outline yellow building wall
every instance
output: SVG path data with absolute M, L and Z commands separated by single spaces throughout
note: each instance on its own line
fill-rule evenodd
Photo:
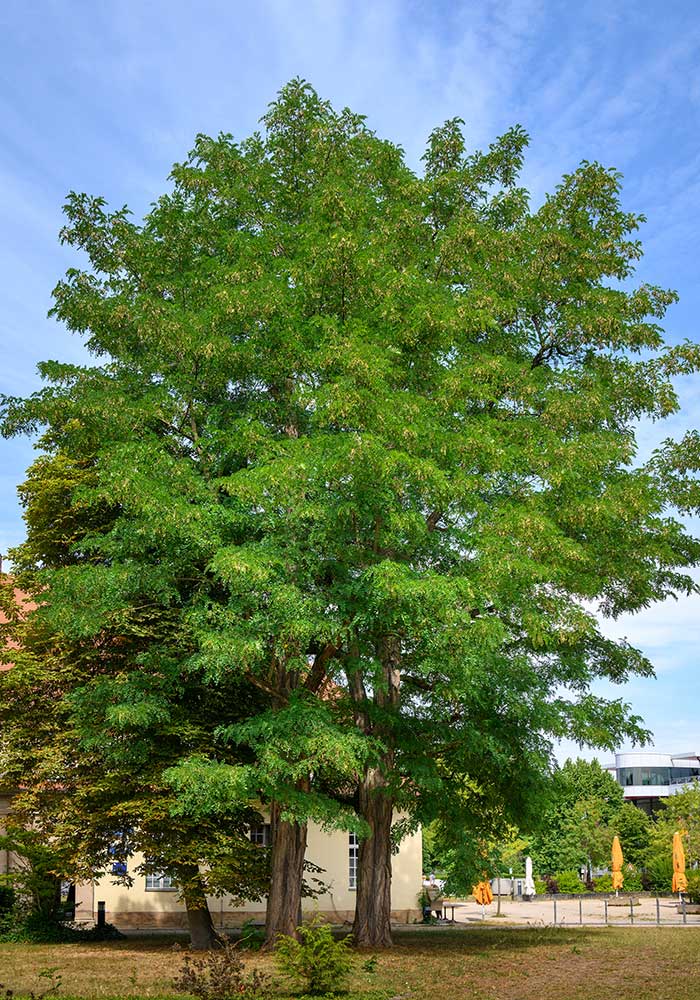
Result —
M 128 887 L 115 884 L 109 876 L 94 883 L 91 902 L 84 886 L 78 894 L 82 904 L 76 915 L 77 920 L 96 919 L 98 902 L 104 901 L 107 921 L 118 927 L 142 928 L 157 927 L 187 927 L 185 905 L 179 900 L 177 890 L 146 890 L 146 876 L 136 874 L 133 886 Z M 306 859 L 324 870 L 317 876 L 328 888 L 319 898 L 303 899 L 303 911 L 308 914 L 317 911 L 333 923 L 351 922 L 354 914 L 355 892 L 349 888 L 349 839 L 346 831 L 325 831 L 310 823 Z M 392 918 L 398 922 L 409 922 L 420 917 L 417 896 L 421 889 L 422 863 L 422 836 L 417 832 L 404 839 L 397 854 L 392 857 Z M 265 899 L 235 907 L 229 897 L 208 899 L 215 926 L 222 929 L 239 925 L 246 919 L 264 921 Z M 132 870 L 139 862 L 140 856 L 134 856 L 131 863 Z

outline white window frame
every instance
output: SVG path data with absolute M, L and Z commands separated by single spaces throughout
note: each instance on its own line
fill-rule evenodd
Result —
M 172 877 L 161 874 L 150 874 L 146 876 L 145 890 L 149 892 L 166 892 L 177 891 L 178 887 Z
M 359 853 L 359 838 L 356 833 L 350 832 L 348 838 L 348 887 L 350 891 L 356 891 L 357 887 L 357 880 Z
M 270 823 L 262 823 L 249 827 L 249 838 L 251 842 L 257 845 L 266 847 L 270 846 L 271 840 L 271 827 Z

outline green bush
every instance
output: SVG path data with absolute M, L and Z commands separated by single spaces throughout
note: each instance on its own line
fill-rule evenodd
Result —
M 534 879 L 535 891 L 536 895 L 546 894 L 549 890 L 546 882 L 542 880 L 538 879 Z
M 252 918 L 249 918 L 242 924 L 240 932 L 240 945 L 243 949 L 256 951 L 260 949 L 264 943 L 265 937 L 265 933 L 264 928 L 256 926 Z
M 623 869 L 623 891 L 628 892 L 637 892 L 642 891 L 643 887 L 641 874 L 632 866 L 628 866 Z M 608 873 L 599 877 L 594 880 L 594 891 L 601 893 L 613 893 L 612 880 L 612 875 Z
M 646 881 L 649 889 L 654 892 L 661 893 L 670 893 L 672 888 L 673 872 L 673 866 L 671 852 L 649 858 L 645 867 Z
M 625 891 L 634 892 L 642 891 L 643 887 L 643 882 L 642 875 L 637 869 L 630 865 L 623 869 L 623 876 L 624 882 L 623 887 Z
M 700 904 L 700 871 L 692 871 L 687 874 L 687 887 L 686 894 L 689 902 L 695 904 Z
M 604 875 L 596 878 L 593 881 L 594 892 L 599 893 L 604 893 L 608 894 L 612 892 L 612 877 L 610 873 Z
M 103 927 L 97 926 L 90 927 L 72 922 L 58 922 L 52 917 L 42 914 L 22 912 L 16 908 L 0 917 L 0 942 L 40 944 L 94 942 L 123 939 L 124 935 L 108 922 Z
M 556 874 L 555 878 L 558 886 L 559 893 L 576 894 L 586 892 L 586 887 L 581 881 L 579 875 L 576 871 L 571 870 L 562 872 Z
M 11 886 L 0 884 L 0 917 L 12 912 L 16 901 L 16 895 L 14 890 Z
M 316 915 L 309 923 L 298 927 L 299 940 L 286 936 L 279 937 L 274 955 L 281 971 L 303 985 L 304 989 L 313 996 L 340 991 L 352 968 L 352 959 L 347 938 L 338 941 L 334 939 L 331 926 Z

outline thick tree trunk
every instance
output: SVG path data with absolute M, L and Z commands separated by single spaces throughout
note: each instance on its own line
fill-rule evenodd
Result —
M 349 689 L 355 708 L 356 724 L 366 733 L 380 736 L 387 749 L 379 766 L 367 769 L 359 787 L 359 813 L 369 826 L 370 835 L 359 842 L 355 918 L 353 926 L 353 936 L 357 946 L 378 948 L 391 946 L 391 882 L 392 874 L 391 851 L 391 830 L 393 803 L 387 780 L 394 770 L 393 734 L 391 716 L 399 707 L 401 677 L 400 673 L 401 645 L 398 634 L 387 634 L 378 641 L 378 654 L 382 664 L 384 685 L 377 686 L 374 693 L 375 704 L 385 715 L 376 726 L 372 725 L 367 709 L 367 695 L 361 670 L 352 665 L 348 673 Z M 353 659 L 356 663 L 360 656 L 355 652 Z
M 198 867 L 194 866 L 187 866 L 182 868 L 180 877 L 182 892 L 187 914 L 191 948 L 195 950 L 209 950 L 220 945 L 221 939 L 215 930 Z
M 271 809 L 271 871 L 270 890 L 267 902 L 265 937 L 265 947 L 273 947 L 279 935 L 297 936 L 297 928 L 301 921 L 301 899 L 307 836 L 307 824 L 294 823 L 280 819 L 281 805 L 273 803 Z
M 391 927 L 391 881 L 392 877 L 391 846 L 392 801 L 385 788 L 385 780 L 380 770 L 372 768 L 365 774 L 359 790 L 360 814 L 370 827 L 370 836 L 360 841 L 358 859 L 355 917 L 353 927 L 353 937 L 357 946 L 379 948 L 392 946 Z

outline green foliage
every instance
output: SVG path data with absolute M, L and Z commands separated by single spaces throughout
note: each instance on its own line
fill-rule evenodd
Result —
M 117 928 L 107 922 L 104 926 L 88 926 L 68 921 L 60 921 L 43 915 L 20 910 L 6 915 L 4 919 L 0 919 L 0 941 L 18 943 L 41 944 L 66 943 L 87 943 L 119 940 L 124 937 Z
M 625 860 L 637 867 L 642 866 L 649 849 L 652 826 L 649 816 L 631 803 L 624 803 L 612 824 L 613 831 L 619 836 Z
M 644 466 L 635 463 L 635 430 L 641 418 L 662 419 L 679 408 L 671 379 L 699 367 L 695 345 L 665 346 L 660 323 L 675 293 L 648 283 L 633 285 L 642 216 L 622 209 L 619 173 L 585 160 L 534 210 L 519 182 L 528 136 L 516 125 L 483 151 L 468 151 L 459 118 L 432 131 L 421 176 L 410 169 L 400 148 L 374 134 L 360 114 L 334 108 L 297 78 L 283 87 L 252 137 L 201 136 L 143 222 L 87 194 L 70 193 L 61 239 L 86 260 L 55 286 L 53 315 L 84 339 L 92 364 L 42 363 L 43 388 L 27 399 L 2 399 L 2 434 L 40 433 L 40 456 L 22 490 L 29 534 L 12 555 L 19 584 L 42 598 L 30 630 L 35 664 L 51 664 L 41 706 L 50 705 L 48 742 L 24 731 L 12 737 L 17 762 L 24 742 L 35 789 L 54 755 L 71 789 L 72 814 L 57 817 L 35 796 L 25 807 L 53 831 L 78 827 L 83 864 L 94 849 L 103 862 L 108 829 L 143 831 L 148 865 L 169 863 L 184 849 L 189 870 L 201 860 L 211 890 L 260 893 L 260 879 L 244 846 L 243 776 L 290 817 L 358 828 L 352 786 L 365 777 L 413 822 L 441 820 L 454 871 L 472 850 L 461 841 L 501 837 L 514 822 L 527 829 L 541 815 L 555 738 L 608 749 L 646 734 L 624 701 L 590 694 L 598 678 L 617 683 L 653 669 L 638 650 L 605 637 L 590 605 L 613 617 L 698 588 L 690 573 L 700 550 L 668 508 L 694 509 L 700 441 L 666 442 Z M 534 855 L 540 872 L 574 868 L 583 855 L 599 854 L 614 808 L 596 788 L 577 788 L 574 802 L 590 802 L 581 831 L 556 812 Z M 227 865 L 214 829 L 232 829 L 243 870 Z M 167 804 L 155 816 L 144 788 Z M 144 785 L 121 783 L 144 767 Z M 107 774 L 105 793 L 86 773 Z M 213 816 L 221 788 L 227 810 Z
M 669 894 L 672 888 L 673 872 L 672 854 L 670 848 L 665 853 L 648 856 L 645 866 L 645 878 L 649 889 L 654 892 L 662 894 Z
M 638 892 L 644 890 L 644 880 L 642 875 L 637 869 L 630 865 L 623 866 L 623 892 Z M 613 892 L 612 883 L 612 874 L 608 873 L 595 879 L 593 883 L 594 891 L 596 892 L 609 894 Z
M 281 936 L 276 943 L 275 957 L 281 971 L 303 986 L 312 996 L 340 992 L 352 968 L 353 960 L 349 948 L 349 938 L 335 940 L 331 926 L 317 917 L 298 928 L 299 940 L 286 936 Z
M 55 932 L 60 935 L 66 915 L 61 900 L 59 871 L 62 859 L 59 851 L 55 851 L 53 845 L 47 843 L 39 831 L 24 829 L 13 815 L 7 822 L 7 832 L 0 836 L 0 850 L 11 852 L 19 859 L 14 869 L 3 877 L 3 897 L 5 904 L 12 899 L 11 921 L 6 920 L 6 933 L 16 930 L 18 934 L 26 931 L 30 935 Z M 5 906 L 6 917 L 10 914 Z
M 700 904 L 700 871 L 691 871 L 687 873 L 687 887 L 685 895 L 690 903 L 696 904 Z
M 537 832 L 533 838 L 530 847 L 535 867 L 541 872 L 578 869 L 587 865 L 603 866 L 609 862 L 614 831 L 613 827 L 623 807 L 623 792 L 616 780 L 595 761 L 568 760 L 554 775 L 549 789 L 548 804 L 542 814 Z
M 582 883 L 578 872 L 571 870 L 557 873 L 555 877 L 557 883 L 559 893 L 579 894 L 586 891 L 586 886 Z
M 177 992 L 187 994 L 201 1000 L 256 1000 L 270 995 L 274 989 L 274 982 L 267 976 L 256 969 L 246 972 L 245 966 L 234 944 L 228 940 L 224 940 L 218 948 L 198 957 L 188 954 L 184 954 L 181 971 L 172 984 Z
M 242 923 L 241 927 L 239 940 L 242 949 L 256 951 L 260 949 L 264 943 L 265 935 L 264 929 L 255 925 L 251 917 Z
M 16 903 L 16 892 L 12 886 L 4 884 L 0 880 L 0 919 L 6 914 L 12 911 Z
M 700 783 L 696 782 L 683 786 L 682 791 L 663 800 L 651 828 L 649 854 L 658 856 L 665 854 L 671 857 L 673 834 L 677 831 L 681 831 L 686 859 L 686 865 L 691 866 L 700 862 Z
M 534 881 L 535 887 L 535 891 L 536 895 L 541 895 L 545 894 L 550 891 L 547 882 L 543 880 L 535 878 Z

